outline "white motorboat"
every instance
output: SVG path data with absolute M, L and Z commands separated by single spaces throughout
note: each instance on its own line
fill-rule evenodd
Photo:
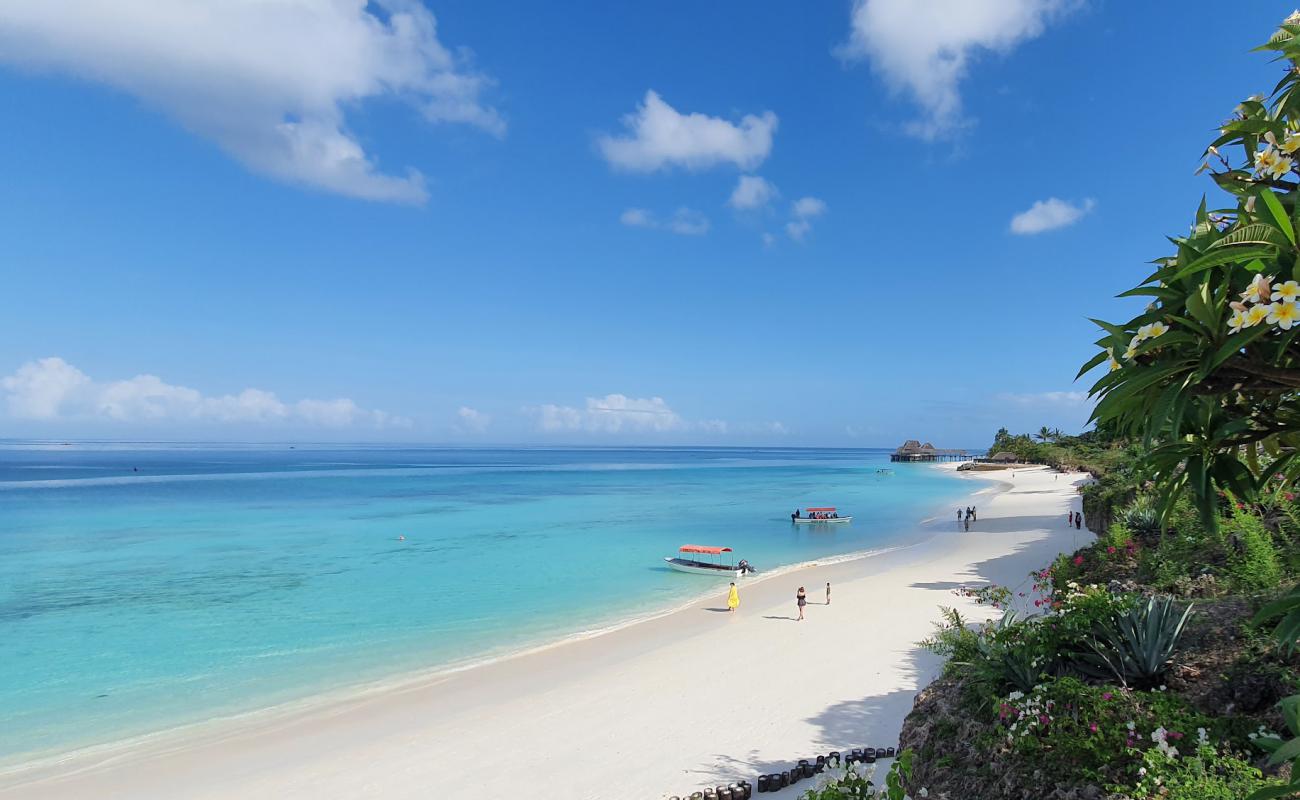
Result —
M 790 516 L 794 524 L 815 524 L 846 523 L 852 520 L 852 515 L 838 515 L 836 507 L 812 507 L 804 509 L 802 513 L 798 510 Z
M 734 565 L 722 563 L 722 555 L 733 551 L 728 547 L 716 547 L 696 545 L 685 545 L 678 549 L 680 553 L 691 555 L 711 555 L 717 558 L 712 561 L 686 557 L 665 557 L 665 561 L 671 569 L 683 572 L 721 577 L 738 578 L 757 571 L 744 560 Z

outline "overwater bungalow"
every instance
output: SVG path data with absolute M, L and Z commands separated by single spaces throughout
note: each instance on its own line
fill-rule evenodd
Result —
M 891 455 L 891 461 L 898 462 L 924 462 L 964 460 L 968 460 L 970 457 L 967 451 L 959 449 L 941 449 L 928 442 L 923 444 L 918 440 L 908 440 Z

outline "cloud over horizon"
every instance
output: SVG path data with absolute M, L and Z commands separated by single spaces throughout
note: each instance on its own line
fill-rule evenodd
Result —
M 154 375 L 142 374 L 126 380 L 99 382 L 61 358 L 50 357 L 25 363 L 12 374 L 0 379 L 7 415 L 13 418 L 36 421 L 104 420 L 126 423 L 204 422 L 221 424 L 238 423 L 268 424 L 285 423 L 331 428 L 341 428 L 362 425 L 375 428 L 410 427 L 410 420 L 375 410 L 364 410 L 348 397 L 324 400 L 306 398 L 292 403 L 281 401 L 274 393 L 256 388 L 245 389 L 236 394 L 207 396 L 192 388 L 169 384 Z
M 840 55 L 849 60 L 866 59 L 892 90 L 908 94 L 922 108 L 922 117 L 906 125 L 907 132 L 926 141 L 949 137 L 972 123 L 965 115 L 959 88 L 975 58 L 983 52 L 1006 54 L 1022 42 L 1039 37 L 1048 25 L 1081 5 L 1080 0 L 855 0 L 851 14 L 849 41 L 837 49 Z
M 580 431 L 603 433 L 616 433 L 624 430 L 662 432 L 686 429 L 686 423 L 661 397 L 633 398 L 615 393 L 601 397 L 588 397 L 583 408 L 546 404 L 530 410 L 536 418 L 538 429 L 544 432 Z
M 1043 201 L 1036 201 L 1028 210 L 1014 215 L 1010 223 L 1010 232 L 1019 235 L 1032 235 L 1072 225 L 1080 220 L 1094 209 L 1095 201 L 1090 198 L 1077 205 L 1053 197 Z
M 672 166 L 696 171 L 727 163 L 742 170 L 753 169 L 763 162 L 771 152 L 778 119 L 772 111 L 766 111 L 759 115 L 747 114 L 737 123 L 700 113 L 681 113 L 666 102 L 653 90 L 648 90 L 642 103 L 635 112 L 626 115 L 621 119 L 627 131 L 624 136 L 602 135 L 597 140 L 597 147 L 606 161 L 615 168 L 635 172 L 652 172 Z
M 466 123 L 501 137 L 506 125 L 497 111 L 479 100 L 490 80 L 468 67 L 466 54 L 446 48 L 438 39 L 435 16 L 418 0 L 338 0 L 307 2 L 193 0 L 160 3 L 144 0 L 46 0 L 0 4 L 0 61 L 36 70 L 65 74 L 120 89 L 208 140 L 255 172 L 290 183 L 367 200 L 422 204 L 427 197 L 423 175 L 411 168 L 399 176 L 383 171 L 347 126 L 347 116 L 365 99 L 401 100 L 430 122 Z

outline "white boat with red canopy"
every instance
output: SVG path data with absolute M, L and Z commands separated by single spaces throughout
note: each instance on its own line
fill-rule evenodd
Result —
M 734 552 L 731 548 L 706 546 L 688 544 L 679 548 L 679 552 L 689 557 L 668 557 L 664 559 L 672 569 L 688 573 L 737 578 L 747 573 L 756 571 L 744 559 L 733 565 L 723 563 L 723 554 Z M 713 561 L 688 556 L 714 556 Z
M 842 523 L 851 522 L 852 515 L 838 515 L 836 507 L 809 507 L 801 512 L 797 509 L 791 516 L 792 522 L 799 524 Z

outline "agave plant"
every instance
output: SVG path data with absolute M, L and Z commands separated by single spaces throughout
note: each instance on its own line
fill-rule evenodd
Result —
M 1156 504 L 1151 498 L 1144 496 L 1138 498 L 1121 512 L 1120 520 L 1130 532 L 1141 540 L 1149 542 L 1158 538 L 1161 528 L 1161 516 L 1160 511 Z
M 1089 644 L 1092 652 L 1083 656 L 1080 666 L 1086 671 L 1112 677 L 1125 687 L 1150 688 L 1157 685 L 1166 672 L 1192 610 L 1192 603 L 1180 609 L 1173 599 L 1153 597 L 1099 628 L 1098 634 Z

